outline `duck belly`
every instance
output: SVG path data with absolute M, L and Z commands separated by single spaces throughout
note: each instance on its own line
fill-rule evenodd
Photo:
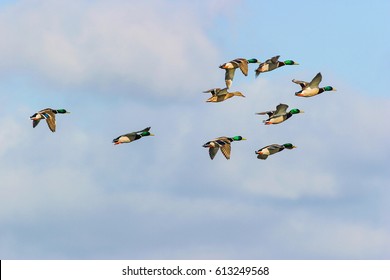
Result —
M 128 138 L 130 137 L 122 136 L 120 138 L 119 136 L 118 142 L 123 143 L 131 143 L 129 142 L 133 141 Z
M 308 88 L 304 90 L 299 94 L 298 95 L 298 96 L 309 97 L 317 95 L 319 93 L 319 89 L 318 88 L 310 89 L 312 88 Z
M 272 154 L 268 148 L 264 148 L 266 149 L 263 149 L 259 152 L 263 155 L 264 155 L 268 156 Z
M 278 124 L 284 121 L 285 120 L 285 116 L 279 116 L 274 118 L 273 118 L 268 121 L 266 121 L 266 124 Z

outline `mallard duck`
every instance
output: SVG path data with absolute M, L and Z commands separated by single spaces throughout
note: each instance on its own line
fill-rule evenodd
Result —
M 41 110 L 30 117 L 31 120 L 33 120 L 33 128 L 34 128 L 39 124 L 40 120 L 45 119 L 48 125 L 49 129 L 53 132 L 55 132 L 56 128 L 56 120 L 55 116 L 56 114 L 60 114 L 71 113 L 63 109 L 55 109 L 48 108 Z
M 224 137 L 219 137 L 204 144 L 203 147 L 208 148 L 209 148 L 209 154 L 211 159 L 215 159 L 214 158 L 217 153 L 220 148 L 222 152 L 226 159 L 230 159 L 231 147 L 231 142 L 236 141 L 247 140 L 241 136 L 228 137 L 222 136 Z
M 136 132 L 132 132 L 127 134 L 122 135 L 114 139 L 113 140 L 114 145 L 122 144 L 125 143 L 129 143 L 136 140 L 140 139 L 141 137 L 148 136 L 154 136 L 154 134 L 151 134 L 149 131 L 151 127 L 148 127 L 144 129 Z
M 290 118 L 293 114 L 304 113 L 304 111 L 295 108 L 290 110 L 291 111 L 287 112 L 288 105 L 284 104 L 280 104 L 276 106 L 276 111 L 269 111 L 257 113 L 255 113 L 259 115 L 263 115 L 267 114 L 269 117 L 268 119 L 263 121 L 265 125 L 274 124 L 278 124 Z
M 282 145 L 276 144 L 272 144 L 264 147 L 254 152 L 257 154 L 257 158 L 259 159 L 263 159 L 263 160 L 267 159 L 268 156 L 274 154 L 283 150 L 286 148 L 287 149 L 292 149 L 297 147 L 295 146 L 290 143 L 287 143 Z
M 296 96 L 305 97 L 311 97 L 320 94 L 325 91 L 336 91 L 336 89 L 331 86 L 327 86 L 320 88 L 319 87 L 320 82 L 322 81 L 322 77 L 321 73 L 318 73 L 312 80 L 310 83 L 304 82 L 306 81 L 301 81 L 294 79 L 291 81 L 293 82 L 300 85 L 302 89 L 301 91 L 295 93 Z
M 290 60 L 280 61 L 278 60 L 280 56 L 279 55 L 271 58 L 262 63 L 260 63 L 259 67 L 255 70 L 256 74 L 256 77 L 261 73 L 267 72 L 286 65 L 299 65 L 299 63 L 292 61 L 294 60 Z
M 260 62 L 256 59 L 250 59 L 238 58 L 223 64 L 218 67 L 225 70 L 225 81 L 227 88 L 230 88 L 232 81 L 234 77 L 235 71 L 238 67 L 240 69 L 242 73 L 246 76 L 248 75 L 248 63 L 256 63 Z
M 238 96 L 245 97 L 242 93 L 237 91 L 235 92 L 227 92 L 228 88 L 222 88 L 224 89 L 219 88 L 215 88 L 203 92 L 206 93 L 211 93 L 212 95 L 211 97 L 206 100 L 206 102 L 221 102 L 226 100 L 234 96 Z

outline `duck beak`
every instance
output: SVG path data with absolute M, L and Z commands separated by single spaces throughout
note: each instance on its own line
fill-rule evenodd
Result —
M 248 140 L 246 138 L 242 138 L 242 140 Z
M 294 65 L 299 65 L 299 63 L 295 62 L 294 61 Z
M 300 113 L 304 113 L 304 111 L 302 110 L 300 110 Z
M 156 136 L 154 134 L 150 134 L 149 136 Z
M 292 146 L 292 148 L 298 148 L 296 146 Z
M 334 87 L 332 91 L 337 91 Z

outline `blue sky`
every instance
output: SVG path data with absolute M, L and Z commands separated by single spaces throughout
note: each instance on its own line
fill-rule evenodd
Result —
M 388 259 L 390 250 L 389 190 L 390 178 L 388 171 L 390 151 L 388 144 L 390 129 L 385 123 L 390 102 L 387 91 L 389 48 L 388 16 L 390 4 L 383 1 L 360 3 L 349 1 L 293 1 L 154 1 L 5 1 L 0 4 L 0 128 L 0 259 Z M 201 91 L 224 86 L 224 74 L 218 65 L 238 57 L 266 59 L 276 55 L 299 62 L 300 66 L 287 66 L 255 78 L 253 64 L 246 78 L 237 72 L 232 88 L 243 92 L 247 98 L 236 97 L 219 104 L 204 103 L 209 96 Z M 228 161 L 219 153 L 212 162 L 202 144 L 222 135 L 243 135 L 248 141 L 232 143 L 232 159 Z M 319 72 L 323 75 L 322 85 L 333 85 L 337 91 L 306 99 L 293 96 L 300 89 L 291 79 L 309 80 Z M 263 126 L 263 117 L 253 113 L 273 109 L 280 102 L 306 111 L 279 125 Z M 57 116 L 57 133 L 51 133 L 43 122 L 33 130 L 28 116 L 45 107 L 68 109 L 72 114 Z M 254 152 L 266 144 L 291 142 L 299 148 L 271 156 L 265 161 L 258 160 Z M 126 145 L 112 146 L 112 139 L 124 133 L 142 129 L 149 126 L 155 135 Z

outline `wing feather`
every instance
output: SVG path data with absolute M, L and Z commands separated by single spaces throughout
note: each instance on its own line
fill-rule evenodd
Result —
M 248 61 L 246 59 L 242 59 L 241 61 L 240 59 L 239 67 L 243 74 L 246 76 L 248 75 Z
M 47 124 L 49 128 L 52 132 L 55 132 L 56 128 L 56 120 L 55 115 L 51 109 L 46 109 L 44 110 L 43 110 L 39 113 L 41 114 L 45 117 Z
M 322 76 L 320 72 L 319 72 L 312 80 L 309 84 L 310 88 L 318 88 L 320 83 L 322 80 Z
M 40 120 L 33 120 L 33 128 L 34 128 L 39 124 Z
M 219 146 L 215 146 L 217 147 L 210 147 L 209 150 L 209 154 L 211 159 L 213 160 L 219 149 Z
M 268 155 L 262 154 L 258 154 L 257 157 L 259 159 L 263 159 L 263 160 L 267 159 Z
M 273 116 L 278 116 L 287 114 L 286 113 L 286 111 L 288 107 L 288 105 L 284 104 L 279 104 L 278 106 L 277 104 L 276 110 Z
M 294 79 L 291 81 L 293 82 L 300 85 L 302 89 L 303 90 L 310 84 L 307 82 Z
M 276 64 L 277 63 L 280 56 L 281 55 L 279 55 L 272 57 L 270 60 L 270 61 L 272 64 Z
M 225 74 L 225 78 L 226 86 L 229 87 L 230 87 L 231 84 L 233 80 L 235 73 L 235 69 L 226 69 Z
M 274 115 L 275 111 L 268 111 L 264 112 L 260 112 L 255 114 L 261 115 L 265 115 L 266 114 L 270 117 Z
M 221 146 L 221 150 L 226 159 L 230 159 L 231 147 L 230 143 L 225 143 L 225 145 Z

